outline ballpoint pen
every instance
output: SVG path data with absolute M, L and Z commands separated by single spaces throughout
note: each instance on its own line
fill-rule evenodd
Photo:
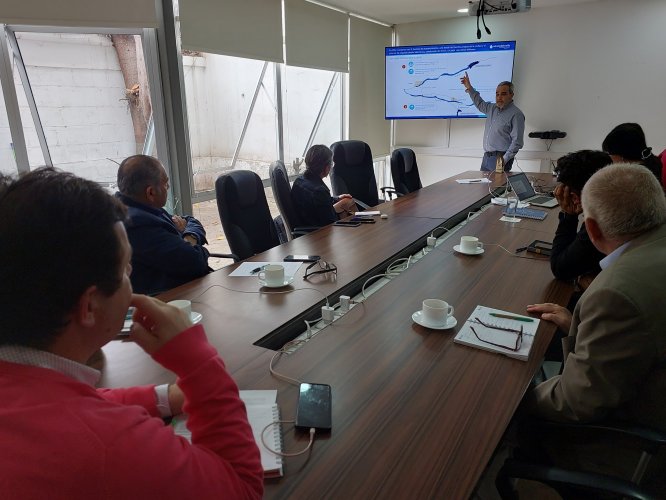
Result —
M 499 318 L 508 319 L 519 321 L 528 322 L 534 322 L 534 319 L 532 318 L 520 316 L 516 316 L 498 313 L 489 313 L 490 315 L 491 316 Z
M 253 275 L 261 271 L 265 268 L 265 265 L 256 268 L 249 272 Z

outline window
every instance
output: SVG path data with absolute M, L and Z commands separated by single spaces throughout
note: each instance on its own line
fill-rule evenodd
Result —
M 63 32 L 16 31 L 16 41 L 29 83 L 29 88 L 25 88 L 17 70 L 20 61 L 14 53 L 14 77 L 31 168 L 50 163 L 43 153 L 38 138 L 40 124 L 33 121 L 27 92 L 31 91 L 43 130 L 50 161 L 56 167 L 108 185 L 115 185 L 118 163 L 128 156 L 142 152 L 152 118 L 152 106 L 141 36 L 134 34 L 90 34 Z

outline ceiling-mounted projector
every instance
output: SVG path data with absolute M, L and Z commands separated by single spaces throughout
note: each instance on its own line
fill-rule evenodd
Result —
M 469 2 L 468 16 L 477 16 L 480 12 L 484 15 L 505 14 L 509 14 L 519 12 L 524 12 L 530 10 L 531 6 L 531 0 L 492 0 L 491 2 L 483 1 L 473 1 Z M 482 8 L 479 13 L 479 4 L 482 4 Z

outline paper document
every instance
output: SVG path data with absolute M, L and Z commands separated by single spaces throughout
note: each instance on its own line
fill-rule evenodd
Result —
M 478 305 L 454 338 L 454 342 L 494 352 L 525 361 L 528 359 L 529 355 L 540 320 L 532 317 Z
M 473 178 L 471 179 L 460 179 L 456 180 L 457 183 L 462 184 L 486 183 L 488 183 L 492 182 L 487 178 Z
M 300 262 L 286 262 L 282 261 L 272 262 L 263 262 L 258 261 L 254 262 L 242 262 L 229 276 L 235 277 L 240 276 L 256 276 L 262 270 L 265 265 L 272 264 L 282 265 L 285 270 L 285 278 L 287 279 L 294 276 L 299 270 L 302 263 Z
M 364 217 L 379 216 L 381 212 L 379 211 L 358 211 L 360 212 L 355 212 L 354 216 L 360 217 Z

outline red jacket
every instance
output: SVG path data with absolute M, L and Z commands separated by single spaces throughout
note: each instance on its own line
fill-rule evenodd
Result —
M 99 390 L 49 369 L 0 361 L 0 496 L 4 499 L 107 499 L 260 498 L 263 492 L 263 473 L 259 455 L 238 390 L 214 348 L 207 342 L 202 326 L 194 326 L 176 337 L 154 354 L 155 360 L 178 375 L 178 383 L 186 397 L 184 411 L 189 414 L 188 425 L 192 433 L 192 444 L 177 436 L 157 415 L 156 401 L 153 385 L 128 389 Z

